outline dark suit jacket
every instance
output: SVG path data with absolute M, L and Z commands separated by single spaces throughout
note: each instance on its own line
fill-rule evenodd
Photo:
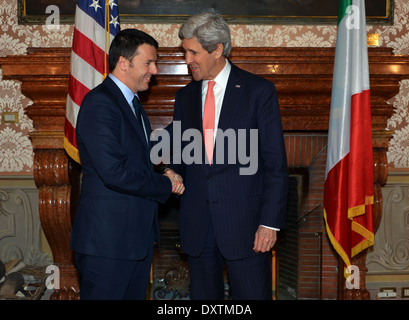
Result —
M 210 221 L 212 222 L 216 238 L 222 254 L 226 259 L 240 259 L 252 255 L 255 233 L 260 224 L 278 228 L 284 228 L 287 199 L 288 179 L 287 162 L 277 95 L 273 83 L 255 75 L 251 74 L 232 65 L 219 120 L 219 127 L 228 137 L 228 129 L 233 129 L 236 134 L 236 145 L 235 159 L 229 162 L 228 139 L 224 139 L 224 147 L 220 148 L 222 135 L 217 134 L 213 161 L 217 163 L 210 165 L 204 164 L 204 149 L 203 140 L 200 141 L 202 152 L 202 164 L 171 164 L 170 167 L 183 176 L 186 189 L 180 200 L 180 233 L 182 250 L 193 257 L 199 255 L 203 248 Z M 202 81 L 194 82 L 179 90 L 176 96 L 174 115 L 174 121 L 181 121 L 181 132 L 194 127 L 202 133 Z M 239 155 L 245 143 L 247 155 L 250 151 L 250 129 L 258 129 L 258 151 L 252 159 L 257 165 L 257 172 L 249 175 L 241 175 L 239 169 L 248 167 Z M 245 129 L 246 143 L 239 139 L 239 129 Z M 182 150 L 186 148 L 193 141 L 183 141 Z
M 84 97 L 77 120 L 76 133 L 82 168 L 82 179 L 81 194 L 73 229 L 71 244 L 73 249 L 78 253 L 93 255 L 117 259 L 139 260 L 145 256 L 149 247 L 153 242 L 152 234 L 159 231 L 157 219 L 157 202 L 165 202 L 171 193 L 172 188 L 170 180 L 165 176 L 155 173 L 150 158 L 150 147 L 147 143 L 144 134 L 123 94 L 115 83 L 108 76 L 102 83 Z M 143 111 L 144 122 L 149 135 L 151 131 L 148 119 Z

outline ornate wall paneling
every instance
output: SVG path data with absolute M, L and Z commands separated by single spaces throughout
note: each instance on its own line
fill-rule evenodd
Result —
M 4 177 L 0 179 L 0 260 L 5 263 L 11 260 L 20 259 L 27 265 L 44 266 L 52 263 L 52 257 L 42 251 L 41 243 L 42 239 L 41 224 L 39 215 L 38 204 L 39 195 L 38 190 L 32 179 L 28 178 L 11 179 Z
M 386 184 L 382 189 L 383 201 L 383 206 L 382 221 L 376 234 L 374 246 L 368 250 L 366 265 L 368 269 L 367 287 L 371 294 L 371 299 L 377 299 L 379 294 L 383 288 L 391 288 L 395 290 L 396 296 L 392 299 L 407 299 L 407 292 L 404 296 L 406 290 L 409 286 L 409 274 L 408 276 L 409 265 L 409 183 L 406 172 L 390 172 L 388 176 L 388 180 Z

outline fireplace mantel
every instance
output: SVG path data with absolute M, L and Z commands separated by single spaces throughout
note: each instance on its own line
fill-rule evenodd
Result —
M 76 199 L 79 191 L 79 169 L 77 164 L 70 160 L 63 148 L 65 112 L 71 48 L 29 48 L 26 55 L 4 57 L 0 59 L 4 79 L 20 81 L 22 93 L 34 102 L 26 108 L 27 115 L 33 120 L 34 130 L 30 135 L 34 149 L 34 171 L 35 181 L 39 190 L 39 208 L 42 225 L 53 254 L 54 262 L 60 267 L 60 290 L 55 290 L 52 299 L 77 299 L 79 288 L 78 276 L 73 263 L 73 255 L 69 248 L 72 223 L 75 216 Z M 279 98 L 283 127 L 286 134 L 326 133 L 328 129 L 334 57 L 335 48 L 234 48 L 230 58 L 233 63 L 242 68 L 271 80 L 275 83 Z M 386 153 L 392 132 L 385 131 L 387 120 L 393 114 L 393 107 L 386 102 L 399 92 L 400 81 L 409 78 L 409 56 L 395 56 L 390 48 L 370 48 L 369 52 L 375 183 L 375 229 L 379 225 L 382 209 L 381 187 L 386 183 L 387 171 Z M 150 90 L 142 95 L 142 102 L 154 128 L 162 127 L 168 124 L 172 118 L 174 97 L 177 90 L 191 81 L 181 48 L 161 48 L 158 52 L 158 74 L 153 82 Z M 367 298 L 364 282 L 361 291 L 346 294 L 346 298 L 363 299 Z M 364 255 L 356 263 L 365 270 Z

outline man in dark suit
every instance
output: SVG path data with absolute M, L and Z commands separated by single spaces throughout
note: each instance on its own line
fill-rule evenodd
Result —
M 150 159 L 150 123 L 138 99 L 137 93 L 148 89 L 151 77 L 157 73 L 156 61 L 157 57 L 156 52 L 158 45 L 155 39 L 143 32 L 135 29 L 122 30 L 114 39 L 109 50 L 109 63 L 110 73 L 102 83 L 87 94 L 83 100 L 77 120 L 76 130 L 82 170 L 82 181 L 81 194 L 72 234 L 71 245 L 75 253 L 76 264 L 81 276 L 80 299 L 144 299 L 147 287 L 152 259 L 154 241 L 159 233 L 157 214 L 157 203 L 166 201 L 172 192 L 179 194 L 183 193 L 184 186 L 173 174 L 172 178 L 156 173 Z
M 230 54 L 231 44 L 229 27 L 219 14 L 208 12 L 191 17 L 181 28 L 179 33 L 185 53 L 186 62 L 190 68 L 194 81 L 178 91 L 175 99 L 173 130 L 179 124 L 182 133 L 194 129 L 204 136 L 199 148 L 191 146 L 196 142 L 182 140 L 181 145 L 172 148 L 181 152 L 183 160 L 178 163 L 174 162 L 168 167 L 182 176 L 186 190 L 180 200 L 180 226 L 181 248 L 188 256 L 189 262 L 192 299 L 224 299 L 223 270 L 226 266 L 231 287 L 233 299 L 272 299 L 271 255 L 270 251 L 275 243 L 278 230 L 284 226 L 287 199 L 288 177 L 287 163 L 277 94 L 273 83 L 238 68 L 225 58 Z M 202 151 L 201 161 L 190 163 L 185 157 L 191 154 L 185 150 Z M 214 110 L 212 116 L 207 117 L 207 105 L 213 105 Z M 207 142 L 208 132 L 210 148 L 206 148 Z M 207 128 L 208 117 L 212 127 Z M 210 151 L 209 161 L 205 155 Z

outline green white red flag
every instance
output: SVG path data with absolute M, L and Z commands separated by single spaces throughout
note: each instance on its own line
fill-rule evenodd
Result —
M 330 114 L 324 198 L 324 214 L 327 232 L 333 246 L 343 260 L 346 266 L 351 266 L 351 258 L 374 243 L 373 212 L 374 193 L 370 96 L 369 71 L 366 26 L 365 4 L 364 0 L 340 0 L 334 70 Z

